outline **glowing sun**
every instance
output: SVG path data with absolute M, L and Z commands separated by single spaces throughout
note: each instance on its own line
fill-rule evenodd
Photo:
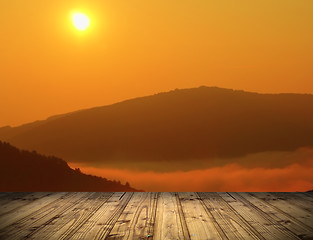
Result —
M 88 16 L 86 14 L 78 12 L 76 12 L 72 14 L 72 22 L 74 26 L 77 30 L 82 31 L 87 30 L 90 25 L 90 20 Z

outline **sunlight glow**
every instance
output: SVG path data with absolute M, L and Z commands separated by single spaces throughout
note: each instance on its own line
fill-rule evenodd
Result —
M 86 30 L 90 25 L 90 21 L 89 17 L 85 14 L 83 13 L 79 13 L 77 12 L 72 14 L 72 21 L 74 26 L 77 30 L 82 31 Z

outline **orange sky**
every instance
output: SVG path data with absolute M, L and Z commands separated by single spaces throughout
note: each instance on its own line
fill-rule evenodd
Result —
M 160 0 L 156 1 L 138 0 L 90 0 L 86 1 L 62 0 L 44 1 L 40 0 L 10 0 L 0 2 L 0 125 L 15 125 L 78 109 L 113 103 L 124 99 L 151 94 L 176 88 L 197 87 L 201 85 L 216 86 L 262 92 L 300 92 L 313 93 L 313 33 L 312 29 L 313 17 L 313 0 L 264 0 L 260 1 L 242 0 L 235 1 L 187 0 Z M 84 11 L 91 17 L 91 27 L 85 32 L 77 32 L 71 25 L 69 18 L 70 12 L 76 9 Z

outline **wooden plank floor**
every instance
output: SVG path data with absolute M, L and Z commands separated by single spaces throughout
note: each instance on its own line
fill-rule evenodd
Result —
M 8 240 L 13 239 L 105 239 L 113 240 L 130 239 L 164 240 L 169 239 L 180 239 L 184 240 L 193 239 L 205 240 L 210 239 L 313 239 L 313 193 L 197 193 L 193 192 L 181 193 L 170 193 L 166 192 L 158 193 L 123 193 L 119 192 L 111 193 L 74 193 L 60 192 L 58 193 L 0 193 L 0 239 Z

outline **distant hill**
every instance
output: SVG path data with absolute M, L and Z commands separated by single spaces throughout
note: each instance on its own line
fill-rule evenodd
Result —
M 44 121 L 12 128 L 8 127 L 0 129 L 0 138 L 22 148 L 35 149 L 43 153 L 57 155 L 70 161 L 91 162 L 96 164 L 105 163 L 117 164 L 124 161 L 131 163 L 155 161 L 188 161 L 192 159 L 229 158 L 267 151 L 292 151 L 300 147 L 313 147 L 313 95 L 303 94 L 262 94 L 212 87 L 198 87 L 200 88 L 178 90 L 130 100 L 106 106 L 89 109 L 58 116 Z
M 129 186 L 129 184 L 123 185 L 121 183 L 114 181 L 110 181 L 106 179 L 81 173 L 79 169 L 74 170 L 69 167 L 66 162 L 58 158 L 40 155 L 35 152 L 21 151 L 7 143 L 0 142 L 0 191 L 71 191 L 138 191 Z

